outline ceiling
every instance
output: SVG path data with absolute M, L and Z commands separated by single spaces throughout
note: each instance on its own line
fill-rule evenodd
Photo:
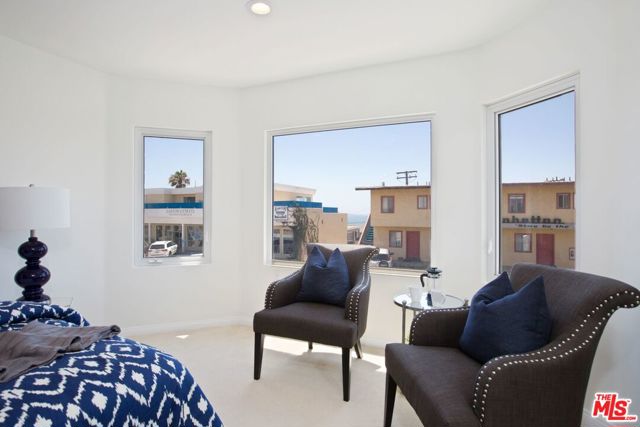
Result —
M 549 4 L 549 0 L 271 0 L 273 13 L 265 17 L 250 15 L 244 0 L 1 0 L 0 5 L 0 34 L 24 43 L 106 72 L 130 76 L 232 87 L 243 87 L 364 66 L 413 58 L 468 48 L 483 43 L 515 26 Z

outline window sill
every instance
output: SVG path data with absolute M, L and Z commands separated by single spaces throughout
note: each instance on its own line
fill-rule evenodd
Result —
M 181 257 L 179 258 L 172 258 L 168 259 L 158 258 L 151 258 L 137 259 L 135 262 L 135 267 L 151 267 L 155 268 L 158 267 L 188 267 L 204 265 L 211 264 L 210 258 L 189 259 L 189 257 Z
M 417 278 L 425 271 L 421 270 L 414 270 L 393 268 L 389 268 L 371 267 L 370 271 L 372 275 L 404 277 Z M 305 264 L 298 261 L 286 261 L 278 260 L 272 262 L 269 266 L 277 268 L 284 268 L 294 270 L 298 270 Z

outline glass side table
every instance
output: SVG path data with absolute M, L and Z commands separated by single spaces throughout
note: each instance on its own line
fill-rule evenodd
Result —
M 411 310 L 415 317 L 415 313 L 425 310 L 444 308 L 455 308 L 462 307 L 464 303 L 463 299 L 450 295 L 446 295 L 445 301 L 441 304 L 433 306 L 428 305 L 426 292 L 424 292 L 420 300 L 421 301 L 413 301 L 408 293 L 404 292 L 395 296 L 393 300 L 396 305 L 402 308 L 402 343 L 405 343 L 406 319 L 406 314 L 407 310 Z

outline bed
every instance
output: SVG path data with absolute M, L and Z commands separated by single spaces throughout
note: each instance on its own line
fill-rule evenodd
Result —
M 47 365 L 36 368 L 14 379 L 0 385 L 0 426 L 23 427 L 74 427 L 78 426 L 107 427 L 141 426 L 150 427 L 222 427 L 222 421 L 188 370 L 175 358 L 154 348 L 129 339 L 117 336 L 109 339 L 99 341 L 82 351 L 65 354 Z M 0 302 L 0 332 L 22 328 L 28 321 L 38 321 L 65 327 L 88 326 L 88 322 L 75 310 L 54 305 L 13 302 Z

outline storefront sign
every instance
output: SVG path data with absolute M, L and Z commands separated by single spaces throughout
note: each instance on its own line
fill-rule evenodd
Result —
M 504 223 L 504 222 L 500 225 L 505 229 L 511 228 L 512 229 L 573 229 L 575 228 L 574 224 L 563 224 L 531 223 Z
M 274 209 L 273 214 L 273 219 L 277 221 L 287 221 L 288 219 L 288 207 L 284 206 L 274 206 L 273 209 Z

